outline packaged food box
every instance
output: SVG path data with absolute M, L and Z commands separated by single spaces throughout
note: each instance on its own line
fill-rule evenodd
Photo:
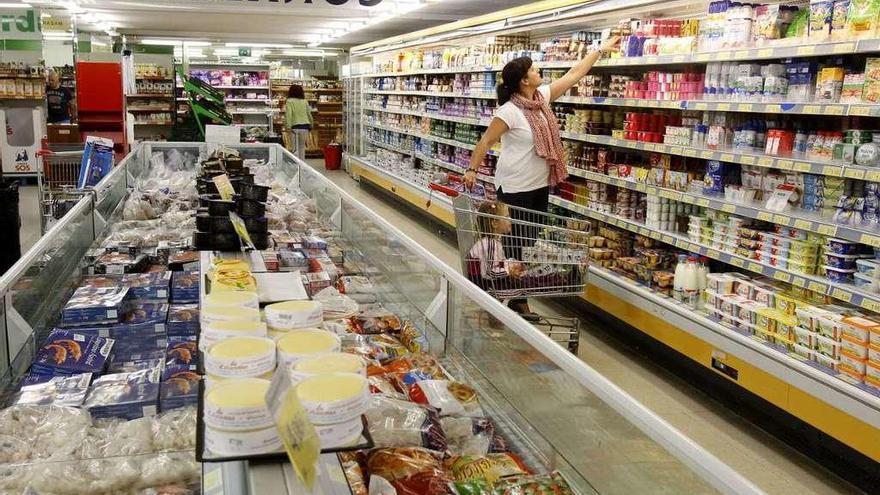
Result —
M 100 374 L 104 369 L 114 345 L 114 339 L 85 335 L 66 329 L 54 329 L 49 335 L 43 345 L 37 351 L 31 368 L 37 372 L 64 374 L 70 375 L 81 373 L 87 373 Z
M 866 373 L 867 359 L 861 359 L 842 350 L 839 357 L 839 363 L 838 365 L 840 370 L 847 369 L 855 374 L 863 377 Z
M 799 326 L 793 327 L 793 335 L 795 343 L 811 350 L 816 348 L 817 343 L 817 334 L 809 330 Z
M 169 257 L 168 266 L 169 270 L 174 271 L 199 271 L 200 257 L 199 251 L 179 251 Z
M 800 306 L 796 308 L 795 314 L 798 320 L 798 325 L 807 330 L 813 332 L 817 331 L 818 322 L 816 322 L 817 314 L 812 306 Z
M 199 374 L 192 371 L 178 370 L 171 375 L 166 377 L 161 384 L 159 402 L 160 411 L 165 411 L 198 404 L 199 387 L 199 383 L 202 378 Z
M 317 272 L 307 273 L 303 275 L 303 284 L 307 289 L 311 297 L 324 289 L 331 286 L 331 282 L 330 277 L 327 273 L 322 271 L 323 272 Z
M 200 272 L 196 271 L 188 272 L 179 271 L 174 273 L 171 282 L 171 299 L 174 303 L 187 302 L 198 302 L 200 295 L 200 289 L 201 277 Z
M 775 307 L 779 310 L 788 315 L 796 315 L 796 310 L 798 306 L 806 303 L 792 296 L 778 292 L 774 297 Z
M 165 349 L 143 349 L 130 352 L 122 352 L 116 349 L 111 353 L 109 368 L 121 368 L 127 363 L 158 360 L 164 363 Z
M 163 272 L 141 273 L 129 273 L 122 276 L 122 283 L 129 287 L 129 296 L 134 299 L 142 299 L 167 300 L 169 296 L 169 286 L 171 279 L 172 272 L 167 271 Z
M 796 343 L 792 347 L 792 352 L 797 355 L 809 360 L 814 360 L 815 351 L 813 349 L 800 345 Z
M 130 420 L 153 416 L 158 412 L 158 398 L 160 386 L 161 371 L 157 369 L 148 369 L 129 373 L 121 373 L 103 376 L 94 380 L 83 405 L 89 412 L 93 418 L 103 418 L 116 417 Z
M 880 326 L 871 329 L 869 337 L 869 344 L 880 346 Z
M 44 381 L 37 383 L 23 385 L 19 391 L 15 403 L 19 405 L 47 405 L 66 407 L 78 407 L 82 405 L 87 393 L 92 377 L 91 372 L 66 376 L 59 376 L 51 377 Z
M 839 341 L 821 335 L 816 336 L 816 350 L 819 354 L 833 358 L 838 360 L 840 353 L 840 345 Z
M 96 288 L 81 287 L 75 291 L 62 310 L 61 319 L 62 326 L 71 326 L 89 324 L 119 322 L 123 311 L 123 305 L 128 292 L 128 287 Z
M 284 271 L 292 271 L 304 269 L 308 266 L 308 261 L 305 255 L 300 250 L 291 250 L 289 251 L 278 251 L 279 266 L 279 270 Z
M 846 352 L 851 355 L 860 359 L 868 359 L 868 346 L 863 342 L 859 341 L 848 335 L 842 335 L 840 342 L 842 352 Z
M 79 288 L 100 289 L 117 288 L 122 286 L 121 276 L 117 275 L 93 275 L 84 277 Z
M 831 370 L 837 370 L 838 366 L 838 360 L 832 357 L 816 352 L 814 355 L 816 362 L 822 366 L 827 368 Z
M 167 324 L 166 325 L 166 330 L 168 337 L 181 336 L 196 336 L 200 330 L 199 313 L 199 306 L 197 302 L 192 304 L 173 304 L 169 307 Z
M 859 271 L 854 274 L 854 285 L 864 291 L 874 293 L 878 292 L 878 279 L 871 276 L 865 275 Z
M 880 273 L 877 269 L 880 264 L 876 259 L 871 259 L 861 258 L 856 261 L 856 267 L 859 273 L 867 277 L 875 278 L 879 278 Z
M 849 317 L 842 320 L 843 325 L 841 328 L 842 333 L 849 336 L 855 340 L 866 345 L 870 342 L 870 336 L 872 331 L 877 329 L 880 324 L 874 320 L 862 317 Z
M 845 325 L 842 322 L 843 316 L 834 314 L 824 313 L 817 317 L 814 321 L 815 326 L 814 329 L 819 334 L 838 341 L 843 332 L 841 328 Z
M 89 275 L 100 274 L 121 274 L 141 272 L 145 269 L 148 263 L 148 257 L 144 254 L 140 254 L 134 255 L 127 252 L 107 252 L 97 258 L 89 268 Z
M 844 255 L 858 254 L 862 248 L 859 243 L 833 238 L 828 238 L 825 247 L 827 252 Z
M 164 359 L 160 356 L 147 359 L 136 359 L 128 361 L 125 361 L 114 359 L 115 354 L 111 358 L 108 368 L 108 373 L 126 373 L 148 369 L 157 368 L 162 369 L 164 366 Z M 127 354 L 119 354 L 120 358 Z
M 875 387 L 880 387 L 880 363 L 876 362 L 869 361 L 866 365 L 866 383 L 867 383 Z
M 117 346 L 120 353 L 135 353 L 139 351 L 160 350 L 167 347 L 168 338 L 164 335 L 160 336 L 154 336 L 142 338 L 126 338 L 117 340 Z
M 182 366 L 197 365 L 199 357 L 197 345 L 197 341 L 195 337 L 172 337 L 168 339 L 165 353 L 166 367 L 177 366 Z

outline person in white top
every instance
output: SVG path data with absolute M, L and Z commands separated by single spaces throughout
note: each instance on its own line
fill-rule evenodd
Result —
M 564 76 L 545 86 L 540 75 L 529 57 L 517 58 L 506 64 L 502 71 L 502 80 L 498 90 L 498 108 L 492 121 L 473 152 L 469 168 L 464 175 L 464 183 L 469 189 L 474 186 L 478 168 L 483 162 L 490 148 L 500 140 L 502 147 L 495 172 L 495 183 L 498 199 L 506 204 L 520 208 L 544 212 L 548 209 L 550 189 L 567 178 L 563 149 L 559 133 L 559 126 L 550 104 L 564 94 L 589 72 L 602 53 L 612 50 L 619 41 L 619 37 L 613 36 L 602 43 L 598 50 L 592 52 L 574 66 Z M 534 244 L 538 229 L 515 224 L 511 235 L 505 238 L 504 247 L 509 257 L 521 259 L 522 246 Z M 507 304 L 519 313 L 530 313 L 525 299 L 514 299 Z M 522 210 L 511 209 L 511 217 L 516 220 L 525 220 Z

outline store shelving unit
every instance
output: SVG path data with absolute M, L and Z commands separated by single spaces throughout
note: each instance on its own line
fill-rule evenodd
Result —
M 260 137 L 270 130 L 270 124 L 275 113 L 268 107 L 272 102 L 273 92 L 271 82 L 268 78 L 271 64 L 192 62 L 188 66 L 191 76 L 193 71 L 220 70 L 248 73 L 257 72 L 267 74 L 267 85 L 241 85 L 215 84 L 211 86 L 226 93 L 225 103 L 228 113 L 233 116 L 235 125 L 242 128 L 254 129 L 256 133 L 250 133 L 250 137 Z M 247 92 L 247 96 L 242 95 Z
M 591 303 L 737 385 L 741 391 L 751 393 L 839 441 L 856 455 L 880 462 L 880 389 L 849 379 L 846 374 L 823 367 L 776 346 L 770 346 L 661 295 L 600 268 L 595 268 L 586 297 Z M 422 131 L 425 119 L 487 127 L 489 119 L 425 111 L 427 99 L 446 98 L 482 100 L 494 105 L 495 95 L 473 90 L 461 92 L 391 90 L 387 80 L 377 85 L 377 78 L 424 78 L 423 85 L 436 75 L 450 76 L 499 72 L 503 66 L 494 64 L 365 73 L 350 76 L 348 84 L 362 86 L 361 126 L 364 137 L 381 130 L 394 136 L 415 138 L 416 148 L 406 149 L 365 137 L 362 143 L 406 155 L 423 164 L 463 173 L 463 169 L 419 152 L 419 142 L 437 142 L 472 151 L 473 144 L 432 136 Z M 588 208 L 583 200 L 553 196 L 550 201 L 559 209 L 653 239 L 659 243 L 710 258 L 727 266 L 727 270 L 762 276 L 827 297 L 830 301 L 849 304 L 871 314 L 880 313 L 880 295 L 851 285 L 832 282 L 823 276 L 802 274 L 693 241 L 683 234 L 648 228 L 644 223 Z M 788 208 L 782 211 L 770 210 L 762 201 L 734 202 L 721 196 L 639 182 L 634 177 L 610 175 L 569 167 L 570 176 L 703 208 L 880 248 L 880 227 L 838 223 L 827 213 Z M 873 117 L 880 117 L 880 105 L 865 103 L 822 103 L 795 101 L 721 101 L 693 99 L 681 100 L 564 96 L 553 103 L 572 108 L 725 112 L 749 115 L 764 114 L 857 120 L 862 128 L 877 128 Z M 750 150 L 681 146 L 624 139 L 613 136 L 562 131 L 563 140 L 603 146 L 608 148 L 738 164 L 795 173 L 880 182 L 880 169 L 817 159 L 798 154 L 773 156 Z M 605 59 L 596 64 L 597 71 L 618 68 L 631 75 L 636 69 L 673 71 L 685 65 L 693 69 L 709 62 L 758 61 L 850 55 L 880 55 L 880 38 L 833 42 L 784 44 L 686 54 Z M 426 33 L 395 38 L 393 52 L 380 42 L 353 48 L 353 54 L 373 57 L 373 67 L 393 65 L 400 60 L 420 60 L 397 54 L 433 46 L 419 44 Z M 555 32 L 565 34 L 589 25 L 589 15 L 568 26 L 563 22 L 532 22 L 528 29 L 538 31 L 543 39 Z M 447 30 L 436 28 L 429 34 L 462 47 L 477 40 L 469 30 L 456 32 L 458 25 Z M 407 180 L 385 171 L 383 188 L 392 190 Z M 542 69 L 568 69 L 575 63 L 544 61 L 535 64 Z M 723 361 L 739 372 L 734 380 L 718 369 L 717 362 Z M 416 117 L 405 126 L 389 125 L 389 118 Z M 352 163 L 362 161 L 368 150 L 350 151 Z M 525 29 L 498 30 L 499 34 L 522 33 Z M 481 175 L 480 180 L 489 184 L 493 178 Z M 399 97 L 392 106 L 388 97 Z
M 336 76 L 314 76 L 316 77 L 295 79 L 285 78 L 272 78 L 273 91 L 277 96 L 275 100 L 276 114 L 274 125 L 276 132 L 282 132 L 284 125 L 284 110 L 290 85 L 297 84 L 303 86 L 306 99 L 312 109 L 314 124 L 306 152 L 307 156 L 316 157 L 323 156 L 324 147 L 329 143 L 335 141 L 337 133 L 343 126 L 343 111 L 344 89 Z

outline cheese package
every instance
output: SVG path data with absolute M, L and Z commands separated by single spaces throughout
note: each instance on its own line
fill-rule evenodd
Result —
M 316 301 L 287 301 L 266 306 L 265 311 L 266 320 L 269 326 L 276 330 L 290 330 L 300 328 L 318 327 L 323 321 L 323 309 L 321 303 Z
M 353 373 L 366 376 L 366 363 L 364 359 L 357 355 L 348 353 L 335 352 L 333 353 L 319 354 L 315 356 L 301 359 L 294 363 L 293 368 L 294 373 L 304 376 L 309 376 L 332 373 Z
M 301 329 L 291 331 L 277 340 L 278 358 L 278 364 L 287 367 L 304 358 L 311 357 L 317 354 L 336 352 L 340 350 L 341 342 L 338 336 L 327 331 L 314 329 Z
M 849 336 L 858 341 L 866 345 L 869 343 L 872 330 L 880 326 L 880 323 L 870 319 L 861 317 L 849 317 L 842 320 L 843 325 L 841 329 L 844 335 Z
M 205 427 L 205 445 L 208 450 L 218 455 L 237 457 L 270 453 L 282 451 L 283 445 L 278 433 L 278 428 L 274 426 L 260 430 L 242 431 L 233 431 L 219 430 L 209 427 Z
M 312 423 L 318 425 L 337 424 L 352 420 L 364 414 L 369 406 L 369 394 L 368 381 L 363 376 L 350 373 L 330 373 L 307 378 L 301 381 L 296 387 L 296 392 Z
M 138 273 L 130 273 L 123 275 L 121 280 L 123 285 L 129 287 L 129 297 L 136 299 L 149 299 L 168 300 L 169 296 L 169 290 L 172 274 L 169 270 L 164 272 Z
M 113 339 L 84 335 L 70 330 L 60 329 L 54 329 L 47 338 L 43 346 L 37 350 L 32 366 L 34 372 L 56 375 L 69 375 L 81 373 L 89 373 L 100 374 L 104 369 L 115 343 Z
M 276 363 L 276 349 L 275 342 L 268 338 L 258 337 L 240 336 L 226 339 L 216 343 L 209 348 L 205 356 L 205 369 L 208 374 L 221 378 L 243 378 L 256 377 L 274 371 Z
M 270 386 L 270 381 L 256 378 L 247 379 L 231 379 L 218 384 L 206 392 L 204 400 L 204 420 L 207 425 L 215 429 L 228 431 L 257 430 L 272 427 L 274 423 L 266 402 L 266 394 Z
M 200 317 L 202 326 L 208 326 L 214 323 L 225 321 L 250 321 L 259 322 L 261 319 L 260 310 L 252 308 L 229 306 L 213 306 L 206 305 L 201 308 Z
M 256 281 L 250 271 L 238 270 L 223 270 L 215 272 L 211 285 L 211 292 L 235 291 L 257 292 Z
M 199 344 L 199 349 L 206 350 L 216 343 L 222 340 L 233 337 L 240 336 L 263 337 L 267 337 L 267 328 L 265 323 L 258 321 L 220 321 L 205 326 L 201 334 Z
M 220 307 L 229 306 L 259 309 L 259 301 L 257 293 L 253 292 L 235 291 L 230 291 L 213 292 L 207 295 L 204 302 L 205 306 Z

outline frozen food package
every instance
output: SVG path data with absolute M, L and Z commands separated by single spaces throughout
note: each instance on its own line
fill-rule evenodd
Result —
M 878 15 L 880 15 L 880 1 L 876 0 L 851 0 L 849 6 L 846 23 L 848 27 L 850 35 L 857 38 L 871 37 L 875 35 L 878 19 Z
M 499 481 L 494 488 L 493 495 L 574 495 L 575 493 L 559 473 L 552 473 L 548 475 L 540 475 L 526 476 Z
M 396 490 L 396 495 L 445 495 L 449 493 L 448 488 L 449 484 L 452 480 L 440 461 L 440 454 L 424 448 L 410 447 L 402 448 L 375 449 L 368 454 L 366 464 L 371 477 L 378 477 L 384 480 Z M 373 481 L 371 478 L 370 485 L 372 494 Z
M 401 319 L 380 305 L 379 304 L 362 307 L 359 315 L 351 319 L 353 331 L 362 334 L 398 333 L 402 327 Z
M 349 295 L 354 294 L 374 294 L 376 291 L 371 281 L 367 277 L 355 275 L 338 277 L 337 288 L 341 293 Z
M 68 376 L 57 376 L 41 383 L 22 386 L 15 404 L 30 405 L 50 405 L 74 407 L 79 407 L 84 401 L 92 375 L 91 372 Z
M 357 302 L 334 288 L 330 287 L 323 289 L 313 296 L 314 300 L 321 302 L 324 320 L 338 320 L 352 317 L 357 315 L 359 310 L 359 306 Z
M 445 465 L 454 479 L 458 481 L 477 480 L 482 479 L 492 485 L 500 479 L 515 476 L 521 476 L 531 474 L 529 470 L 518 456 L 512 453 L 496 453 L 483 456 L 455 456 L 445 460 Z
M 505 439 L 497 434 L 495 426 L 490 418 L 448 417 L 441 418 L 441 425 L 446 436 L 449 450 L 453 455 L 483 456 L 489 453 L 505 452 L 510 450 Z
M 438 380 L 431 379 L 419 381 L 408 388 L 409 397 L 413 402 L 430 405 L 439 411 L 442 416 L 480 417 L 484 415 L 478 400 L 476 391 L 468 385 L 447 380 Z
M 377 394 L 371 396 L 371 404 L 366 413 L 370 433 L 377 448 L 420 446 L 439 452 L 445 452 L 447 448 L 447 442 L 436 411 L 429 407 Z

